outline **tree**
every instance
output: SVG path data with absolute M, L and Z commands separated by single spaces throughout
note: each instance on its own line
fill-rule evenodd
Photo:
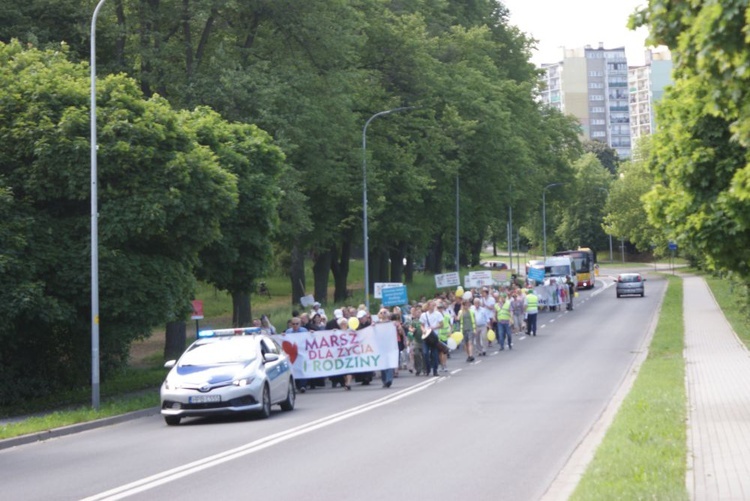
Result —
M 215 112 L 205 107 L 200 107 L 192 112 L 181 112 L 181 120 L 185 127 L 195 135 L 199 143 L 211 149 L 222 167 L 236 177 L 239 196 L 238 204 L 221 222 L 221 237 L 201 250 L 197 276 L 221 290 L 226 290 L 231 294 L 233 302 L 233 326 L 249 326 L 252 319 L 250 294 L 254 289 L 256 280 L 267 273 L 272 256 L 272 239 L 278 225 L 278 204 L 280 197 L 279 178 L 284 169 L 284 155 L 267 134 L 253 125 L 226 122 Z
M 579 247 L 600 248 L 604 246 L 605 238 L 601 226 L 606 195 L 599 188 L 607 189 L 612 180 L 611 176 L 594 154 L 588 152 L 573 164 L 574 178 L 568 181 L 564 187 L 567 199 L 562 206 L 556 205 L 561 214 L 560 223 L 554 232 L 558 240 L 564 248 L 573 249 Z
M 673 54 L 675 83 L 657 110 L 659 129 L 655 135 L 649 167 L 655 178 L 656 185 L 646 198 L 649 216 L 654 225 L 661 228 L 684 249 L 702 257 L 709 268 L 735 271 L 746 280 L 750 279 L 750 212 L 746 209 L 750 195 L 750 167 L 747 148 L 750 144 L 750 53 L 746 40 L 747 21 L 745 8 L 732 1 L 679 3 L 656 0 L 634 17 L 632 25 L 649 25 L 652 42 L 668 44 Z
M 0 44 L 0 179 L 5 181 L 6 209 L 14 213 L 0 222 L 0 234 L 17 234 L 8 244 L 9 252 L 23 251 L 24 273 L 14 276 L 14 258 L 7 267 L 0 268 L 0 278 L 19 287 L 9 302 L 0 305 L 4 320 L 0 342 L 4 345 L 3 356 L 12 361 L 4 374 L 0 402 L 22 390 L 13 382 L 24 379 L 23 387 L 36 395 L 61 387 L 85 384 L 90 376 L 90 173 L 89 164 L 89 77 L 86 65 L 68 62 L 65 45 L 56 51 L 24 50 L 19 43 Z M 101 316 L 101 370 L 104 378 L 127 361 L 131 341 L 150 335 L 152 327 L 174 319 L 185 319 L 194 286 L 193 269 L 200 249 L 219 236 L 219 223 L 224 213 L 236 204 L 236 186 L 232 175 L 220 169 L 210 151 L 198 145 L 191 135 L 182 130 L 177 115 L 163 98 L 144 99 L 135 82 L 121 75 L 106 77 L 98 87 L 100 316 Z M 7 207 L 7 195 L 14 201 L 11 209 Z
M 593 153 L 604 167 L 614 176 L 617 172 L 620 161 L 617 151 L 605 143 L 601 141 L 586 139 L 582 141 L 583 149 L 586 153 Z
M 644 197 L 652 188 L 654 184 L 654 178 L 648 169 L 648 160 L 651 154 L 651 137 L 645 137 L 640 140 L 631 160 L 621 164 L 617 174 L 609 189 L 603 226 L 607 234 L 619 238 L 623 238 L 634 244 L 639 251 L 646 251 L 653 250 L 658 253 L 664 253 L 667 248 L 667 243 L 663 229 L 653 225 L 648 218 Z

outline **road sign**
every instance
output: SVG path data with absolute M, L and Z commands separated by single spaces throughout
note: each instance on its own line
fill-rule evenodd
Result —
M 407 286 L 403 285 L 384 288 L 381 290 L 382 298 L 382 304 L 387 307 L 408 304 Z

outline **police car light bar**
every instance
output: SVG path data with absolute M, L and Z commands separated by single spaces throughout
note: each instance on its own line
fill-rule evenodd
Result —
M 203 330 L 198 332 L 198 338 L 204 338 L 224 336 L 228 336 L 251 335 L 261 333 L 261 328 L 257 327 L 248 327 L 244 328 L 233 328 L 225 329 L 207 330 Z

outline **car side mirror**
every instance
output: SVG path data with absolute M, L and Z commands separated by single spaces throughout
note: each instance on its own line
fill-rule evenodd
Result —
M 279 360 L 279 355 L 274 353 L 268 353 L 263 356 L 263 362 L 266 363 L 274 362 L 278 360 Z
M 168 369 L 172 369 L 176 364 L 176 360 L 170 360 L 166 362 L 165 361 L 164 368 Z

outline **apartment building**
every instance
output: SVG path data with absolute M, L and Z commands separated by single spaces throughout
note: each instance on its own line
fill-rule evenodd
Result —
M 621 159 L 629 158 L 631 154 L 631 132 L 629 108 L 628 69 L 627 60 L 624 47 L 605 49 L 601 43 L 597 49 L 587 46 L 583 48 L 564 50 L 563 60 L 557 63 L 542 65 L 543 73 L 541 77 L 544 83 L 541 98 L 543 102 L 575 117 L 580 121 L 584 137 L 603 142 L 617 151 Z
M 647 50 L 645 54 L 645 65 L 630 67 L 628 72 L 631 137 L 634 143 L 641 137 L 652 134 L 656 125 L 654 111 L 654 106 L 662 97 L 666 88 L 672 81 L 671 76 L 672 66 L 671 55 L 668 49 L 664 48 L 658 51 Z

